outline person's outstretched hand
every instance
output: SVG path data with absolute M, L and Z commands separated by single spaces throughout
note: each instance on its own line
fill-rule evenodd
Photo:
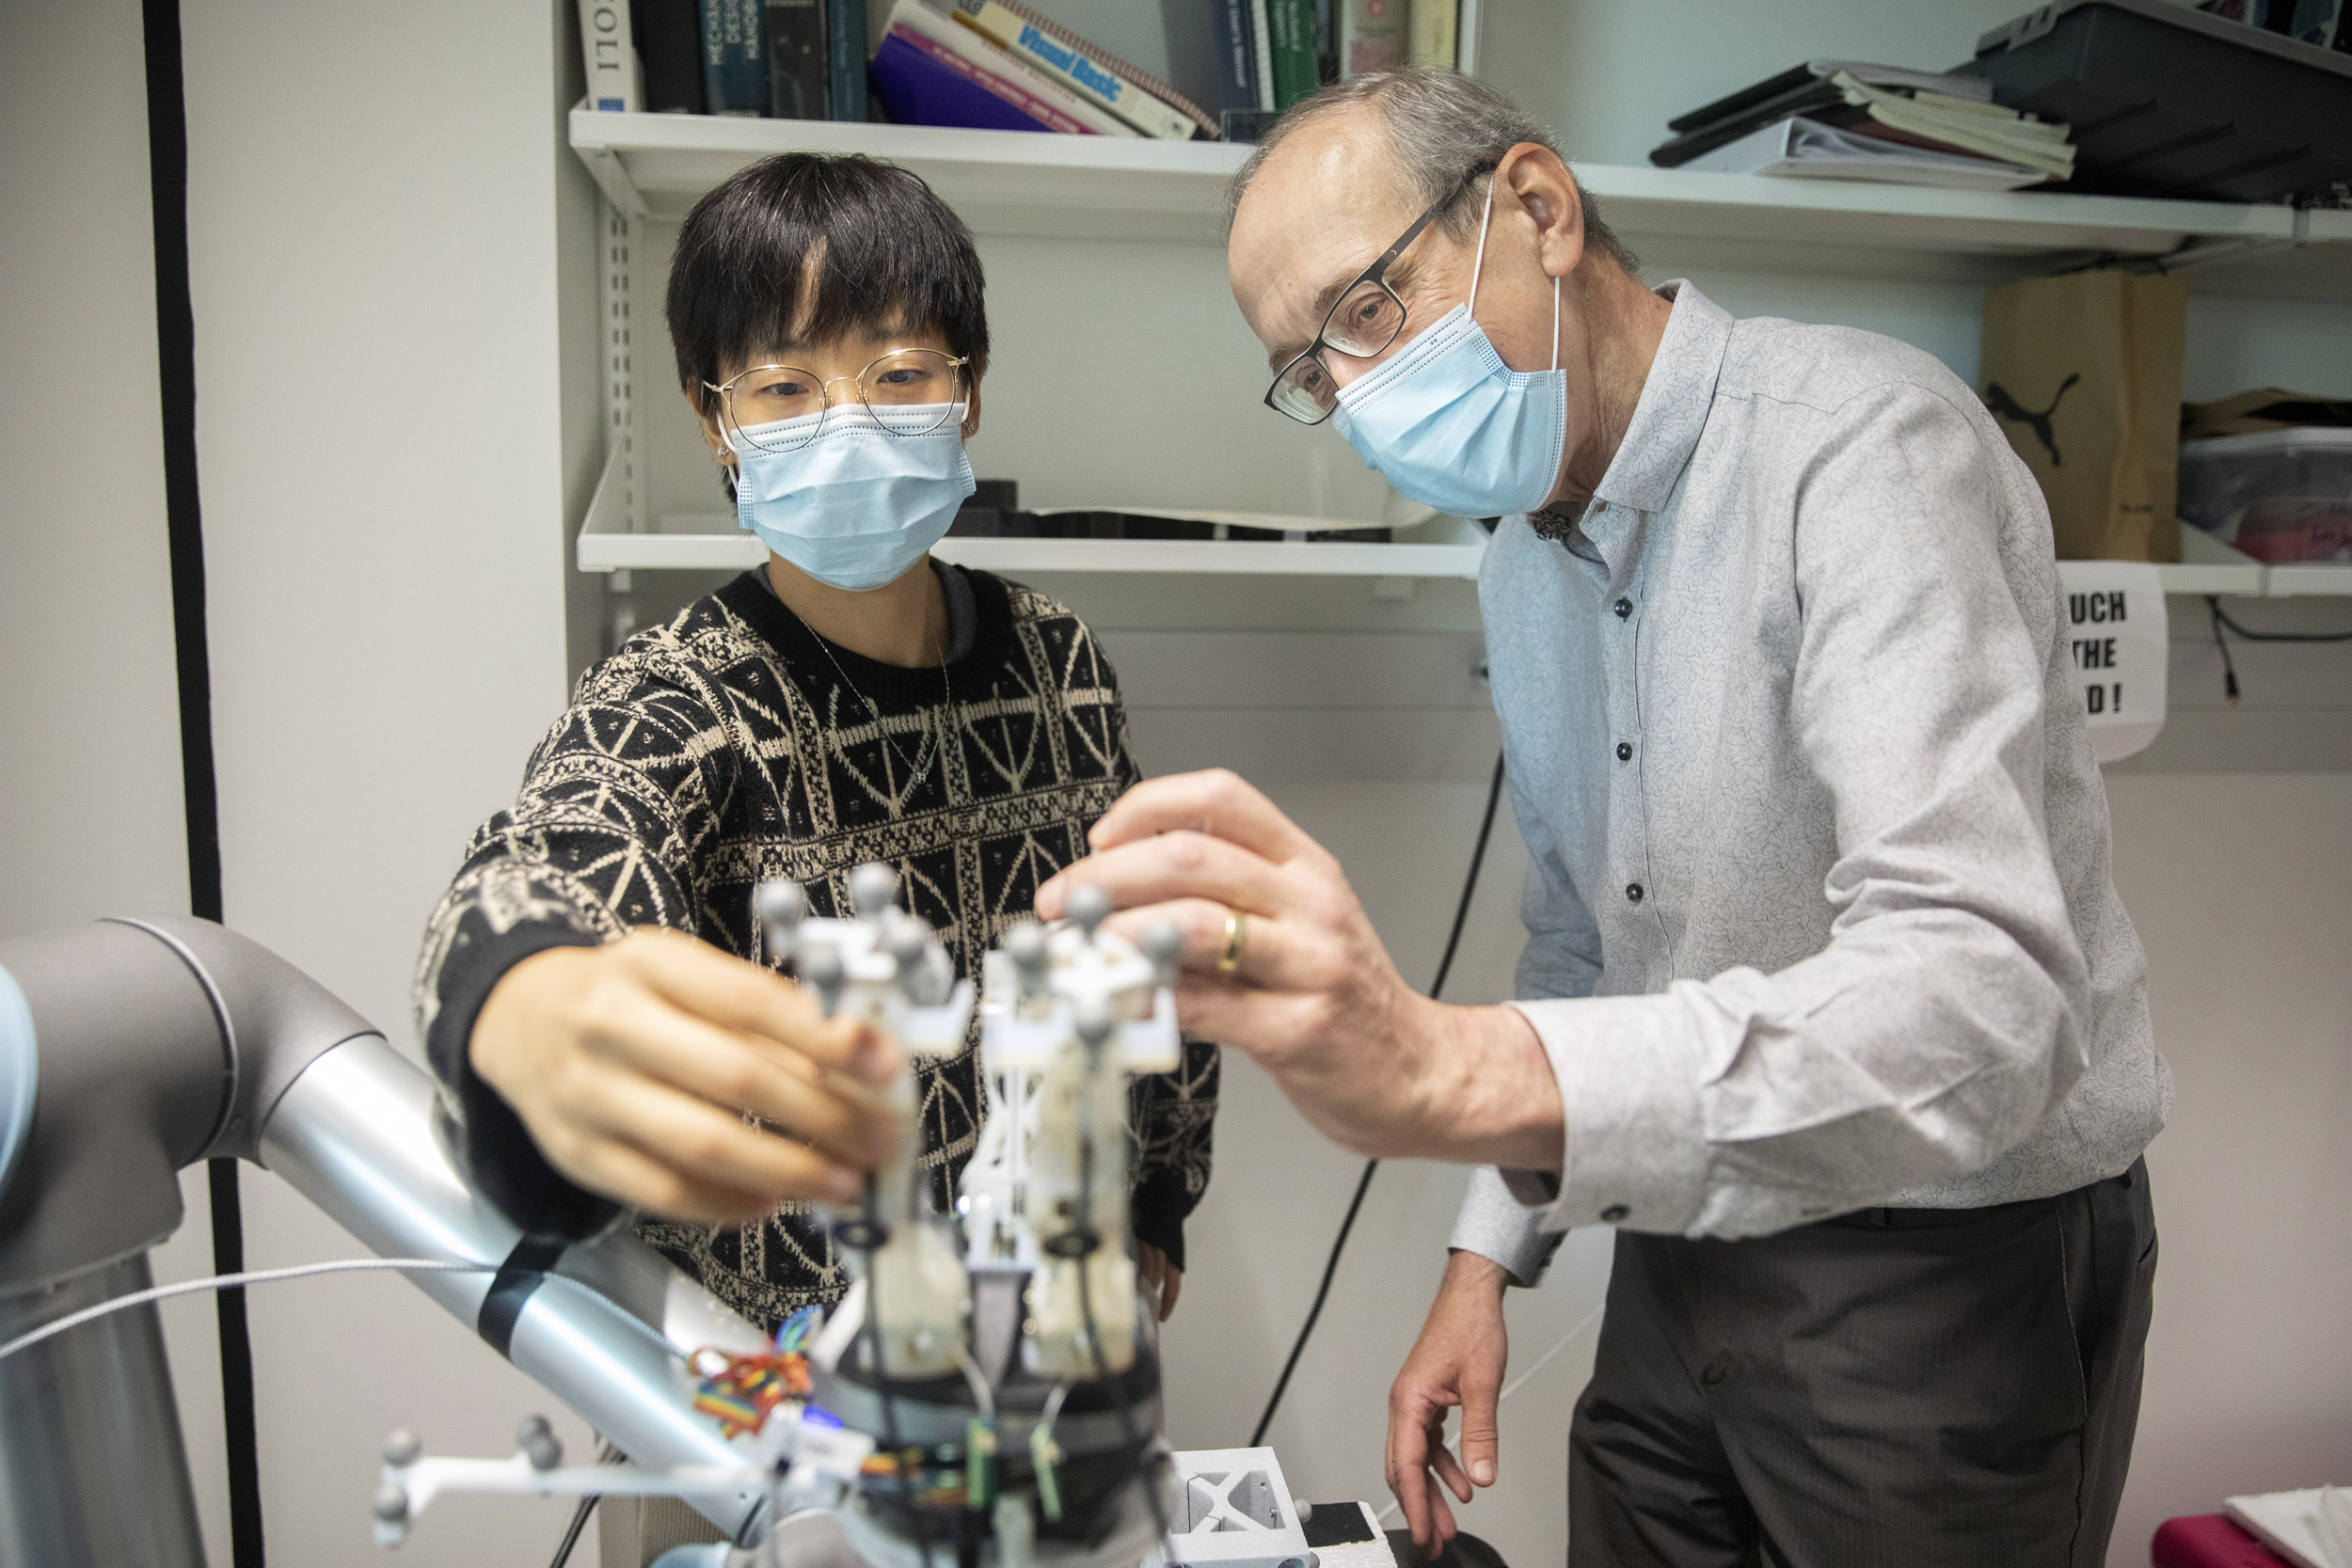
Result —
M 1466 1505 L 1477 1488 L 1493 1485 L 1499 1475 L 1498 1402 L 1507 1359 L 1507 1333 L 1502 1302 L 1507 1276 L 1500 1265 L 1473 1252 L 1454 1252 L 1430 1315 L 1390 1391 L 1385 1481 L 1402 1507 L 1414 1542 L 1434 1560 L 1459 1530 L 1439 1481 Z M 1444 1429 L 1449 1409 L 1462 1410 L 1458 1457 L 1445 1445 Z
M 1434 1158 L 1538 1170 L 1560 1168 L 1564 1138 L 1557 1082 L 1531 1024 L 1509 1008 L 1443 1006 L 1412 990 L 1398 973 L 1334 858 L 1248 783 L 1224 770 L 1151 780 L 1123 795 L 1089 833 L 1094 853 L 1044 883 L 1035 900 L 1041 918 L 1060 917 L 1077 886 L 1099 884 L 1121 910 L 1111 925 L 1133 939 L 1156 920 L 1171 920 L 1184 938 L 1177 1001 L 1184 1029 L 1244 1051 L 1268 1069 L 1308 1120 L 1339 1145 L 1361 1155 Z M 1224 967 L 1232 913 L 1243 916 L 1238 961 Z
M 889 1115 L 870 1090 L 891 1081 L 899 1057 L 876 1031 L 849 1019 L 825 1020 L 818 1006 L 783 976 L 675 931 L 646 927 L 604 946 L 550 948 L 515 964 L 493 989 L 477 1016 L 469 1045 L 474 1069 L 514 1108 L 550 1165 L 584 1189 L 660 1215 L 706 1224 L 755 1220 L 787 1199 L 850 1202 L 863 1191 L 863 1172 L 891 1157 L 896 1140 Z

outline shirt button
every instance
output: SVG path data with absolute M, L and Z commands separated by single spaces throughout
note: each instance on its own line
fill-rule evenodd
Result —
M 1645 896 L 1645 891 L 1641 883 L 1636 882 L 1627 885 L 1626 895 L 1629 902 L 1639 904 Z
M 1720 1359 L 1709 1363 L 1701 1372 L 1701 1382 L 1707 1386 L 1711 1387 L 1718 1386 L 1726 1380 L 1728 1369 L 1724 1362 Z
M 1629 1210 L 1625 1204 L 1613 1204 L 1600 1211 L 1598 1217 L 1602 1222 L 1613 1224 L 1619 1223 L 1629 1217 Z
M 1614 604 L 1613 608 L 1615 614 L 1621 619 L 1629 618 L 1632 609 L 1630 598 L 1621 597 Z
M 1632 754 L 1632 748 L 1629 743 L 1620 741 L 1615 748 L 1616 758 L 1621 762 L 1629 760 Z

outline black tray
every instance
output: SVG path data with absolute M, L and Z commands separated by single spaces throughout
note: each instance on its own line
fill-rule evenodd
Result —
M 1979 40 L 1972 70 L 1991 81 L 1996 103 L 2072 125 L 2077 158 L 2071 191 L 2249 202 L 2275 200 L 2352 179 L 2352 57 L 2162 0 L 2055 0 Z

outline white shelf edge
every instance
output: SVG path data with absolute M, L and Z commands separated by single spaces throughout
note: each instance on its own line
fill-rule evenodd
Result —
M 1474 524 L 1451 520 L 1425 528 L 1443 536 L 1437 541 L 1322 544 L 1252 541 L 1184 541 L 953 537 L 941 540 L 932 552 L 948 562 L 995 572 L 1117 573 L 1476 578 L 1486 543 Z M 602 483 L 575 541 L 575 567 L 585 574 L 630 570 L 722 570 L 749 568 L 766 560 L 768 551 L 748 532 L 632 532 L 612 526 L 616 510 L 605 504 Z
M 2352 596 L 2352 566 L 2329 563 L 2275 565 L 2267 570 L 2265 596 L 2274 598 L 2307 596 Z

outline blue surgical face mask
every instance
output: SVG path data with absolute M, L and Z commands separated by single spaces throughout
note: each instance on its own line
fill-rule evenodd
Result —
M 1468 304 L 1454 308 L 1374 371 L 1340 389 L 1333 423 L 1341 435 L 1397 492 L 1441 513 L 1483 519 L 1538 508 L 1557 484 L 1565 439 L 1565 373 L 1557 366 L 1560 279 L 1554 278 L 1553 367 L 1546 372 L 1515 372 L 1506 365 L 1472 315 L 1492 200 L 1490 182 Z
M 892 435 L 863 405 L 854 403 L 801 419 L 729 433 L 736 455 L 739 522 L 782 558 L 821 582 L 846 590 L 873 590 L 903 577 L 946 532 L 961 504 L 977 488 L 961 431 L 963 404 L 946 410 L 938 430 L 913 436 Z M 804 443 L 780 451 L 765 448 L 798 436 L 801 426 L 815 432 Z M 921 409 L 893 409 L 893 415 L 919 416 Z

